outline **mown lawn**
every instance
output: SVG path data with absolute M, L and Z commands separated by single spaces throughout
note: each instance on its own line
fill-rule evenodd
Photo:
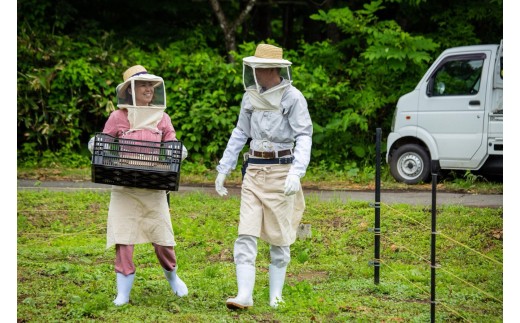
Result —
M 237 292 L 232 254 L 233 244 L 237 234 L 239 199 L 235 197 L 222 198 L 198 193 L 172 193 L 170 200 L 180 277 L 188 284 L 189 295 L 183 299 L 173 295 L 150 245 L 138 245 L 135 252 L 136 276 L 129 306 L 115 307 L 112 303 L 116 293 L 115 276 L 113 267 L 114 249 L 105 250 L 106 217 L 110 193 L 85 191 L 77 192 L 19 191 L 17 206 L 17 322 L 103 321 L 114 322 L 342 322 L 350 321 L 377 322 L 430 322 L 430 208 L 383 204 L 381 208 L 382 248 L 380 285 L 374 284 L 374 268 L 368 264 L 374 258 L 374 235 L 370 230 L 374 224 L 374 208 L 363 202 L 322 201 L 308 197 L 304 221 L 312 227 L 312 238 L 297 240 L 292 247 L 292 258 L 283 294 L 286 305 L 276 310 L 270 308 L 267 270 L 269 262 L 268 246 L 260 241 L 254 297 L 255 306 L 247 311 L 230 311 L 225 306 L 225 300 Z M 437 260 L 440 267 L 437 271 L 436 313 L 437 321 L 502 322 L 503 262 L 503 209 L 446 206 L 438 208 Z

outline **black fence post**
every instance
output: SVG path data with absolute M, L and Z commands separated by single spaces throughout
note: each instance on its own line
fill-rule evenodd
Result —
M 381 140 L 382 132 L 381 128 L 376 128 L 376 165 L 375 188 L 375 215 L 374 236 L 375 240 L 374 261 L 374 283 L 379 285 L 380 277 L 380 232 L 381 234 L 380 225 L 380 197 L 381 167 Z
M 437 179 L 438 173 L 440 169 L 440 165 L 438 160 L 432 160 L 431 166 L 432 182 L 432 196 L 431 219 L 431 259 L 430 263 L 431 273 L 431 279 L 430 314 L 430 321 L 433 323 L 435 322 L 435 317 L 436 297 L 435 293 L 436 277 L 436 237 L 437 233 L 436 228 L 436 195 Z

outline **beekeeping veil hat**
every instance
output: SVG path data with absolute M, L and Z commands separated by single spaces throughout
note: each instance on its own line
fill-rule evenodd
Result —
M 292 64 L 290 61 L 283 59 L 283 50 L 282 48 L 267 44 L 259 44 L 256 49 L 254 56 L 245 57 L 243 60 L 245 64 L 252 66 L 268 68 L 273 67 L 284 67 L 289 66 Z
M 292 63 L 290 61 L 283 59 L 283 52 L 282 48 L 267 44 L 259 44 L 256 49 L 254 56 L 245 57 L 243 60 L 243 82 L 246 90 L 251 88 L 251 86 L 255 86 L 258 91 L 261 92 L 261 88 L 256 79 L 255 69 L 260 68 L 280 68 L 280 74 L 282 78 L 291 82 L 291 78 L 290 67 Z
M 136 65 L 127 69 L 123 74 L 123 82 L 116 87 L 116 91 L 118 103 L 117 106 L 128 110 L 128 118 L 130 125 L 130 130 L 151 129 L 156 129 L 158 124 L 162 118 L 166 105 L 166 98 L 164 82 L 161 77 L 151 74 L 141 65 Z M 149 105 L 145 106 L 137 106 L 135 92 L 136 86 L 136 82 L 150 82 L 153 88 L 153 98 Z
M 243 82 L 245 90 L 250 92 L 251 97 L 253 97 L 256 103 L 264 108 L 268 105 L 270 105 L 275 108 L 279 107 L 281 98 L 284 92 L 292 82 L 290 66 L 293 64 L 290 61 L 283 59 L 283 52 L 282 48 L 267 44 L 259 44 L 256 49 L 254 56 L 251 56 L 243 58 Z M 263 68 L 279 68 L 282 80 L 280 84 L 270 89 L 263 89 L 257 80 L 255 70 Z M 268 104 L 264 102 L 268 100 Z
M 127 69 L 123 74 L 123 83 L 119 84 L 116 89 L 118 103 L 118 107 L 122 108 L 126 108 L 129 106 L 136 106 L 134 88 L 135 90 L 135 82 L 138 81 L 151 82 L 154 89 L 154 94 L 152 102 L 149 104 L 152 106 L 166 106 L 166 99 L 163 79 L 161 77 L 148 73 L 144 67 L 140 65 L 136 65 Z

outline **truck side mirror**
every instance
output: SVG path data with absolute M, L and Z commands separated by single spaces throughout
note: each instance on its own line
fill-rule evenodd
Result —
M 444 82 L 436 82 L 436 79 L 432 78 L 431 77 L 428 81 L 427 90 L 427 96 L 431 97 L 432 96 L 438 96 L 442 95 L 445 91 L 446 87 Z
M 445 83 L 443 82 L 438 82 L 435 87 L 436 89 L 436 94 L 441 95 L 444 93 L 445 89 Z

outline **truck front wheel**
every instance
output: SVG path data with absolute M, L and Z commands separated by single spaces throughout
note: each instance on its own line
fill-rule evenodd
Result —
M 429 155 L 423 147 L 415 144 L 407 144 L 400 147 L 394 152 L 390 162 L 390 171 L 392 175 L 398 182 L 402 182 L 408 184 L 416 184 L 422 182 L 426 182 L 430 180 L 430 165 L 431 163 Z

